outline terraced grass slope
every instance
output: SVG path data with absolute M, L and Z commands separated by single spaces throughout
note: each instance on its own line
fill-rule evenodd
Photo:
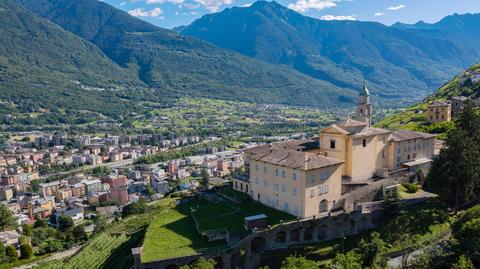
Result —
M 266 214 L 270 225 L 278 224 L 282 220 L 291 220 L 295 218 L 288 214 L 265 206 L 259 203 L 251 201 L 236 205 L 230 202 L 214 203 L 204 200 L 195 200 L 177 206 L 157 215 L 148 228 L 145 236 L 141 258 L 143 263 L 144 262 L 195 254 L 201 251 L 227 247 L 226 242 L 222 241 L 209 242 L 196 231 L 193 219 L 190 215 L 192 208 L 202 231 L 224 228 L 228 229 L 232 233 L 243 231 L 243 225 L 244 217 L 259 214 Z

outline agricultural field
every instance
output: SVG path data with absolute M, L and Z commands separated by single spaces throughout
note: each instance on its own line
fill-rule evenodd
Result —
M 223 135 L 241 132 L 247 135 L 272 135 L 302 132 L 308 132 L 317 133 L 319 126 L 326 125 L 344 117 L 349 111 L 340 110 L 334 111 L 318 108 L 294 107 L 279 105 L 272 105 L 199 98 L 185 98 L 178 99 L 172 107 L 154 109 L 143 115 L 138 115 L 131 121 L 131 125 L 138 129 L 154 129 L 160 132 L 171 130 L 184 134 L 192 134 Z
M 200 251 L 211 250 L 219 248 L 228 247 L 225 241 L 209 242 L 196 231 L 193 219 L 190 215 L 192 211 L 199 223 L 201 231 L 226 228 L 232 233 L 243 231 L 243 225 L 244 217 L 263 213 L 267 215 L 269 224 L 272 225 L 278 224 L 281 220 L 290 220 L 295 217 L 252 201 L 244 202 L 238 205 L 231 202 L 214 203 L 206 200 L 194 200 L 183 204 L 182 204 L 156 215 L 154 219 L 148 228 L 146 233 L 141 257 L 143 262 L 195 254 Z

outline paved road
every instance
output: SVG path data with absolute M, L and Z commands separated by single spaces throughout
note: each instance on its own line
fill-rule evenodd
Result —
M 68 250 L 60 252 L 58 252 L 44 259 L 28 264 L 17 267 L 12 268 L 15 269 L 27 269 L 31 268 L 41 262 L 43 262 L 55 260 L 60 260 L 71 256 L 75 254 L 80 248 L 80 246 L 76 246 Z

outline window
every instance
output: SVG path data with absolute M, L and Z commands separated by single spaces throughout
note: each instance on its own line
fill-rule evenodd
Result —
M 313 185 L 315 182 L 315 175 L 311 174 L 313 175 L 310 175 L 310 181 Z
M 330 147 L 331 149 L 335 149 L 336 147 L 336 141 L 334 140 L 330 140 Z
M 407 158 L 407 160 L 410 160 L 410 155 L 408 155 Z
M 255 179 L 256 184 L 259 184 L 259 178 L 257 176 Z
M 382 150 L 382 157 L 384 160 L 385 156 L 385 152 L 386 151 Z
M 297 177 L 296 173 L 292 173 L 292 180 L 296 181 Z
M 275 185 L 275 190 L 278 191 L 279 189 L 279 185 L 277 182 Z
M 282 171 L 282 178 L 285 178 L 286 174 L 285 171 Z
M 296 189 L 297 188 L 292 188 L 292 194 L 295 196 L 297 192 Z
M 285 192 L 286 190 L 286 186 L 284 185 L 282 185 L 282 192 Z
M 367 146 L 367 143 L 366 139 L 363 139 L 362 143 L 364 148 L 365 147 Z
M 275 169 L 275 176 L 277 176 L 278 178 L 279 174 L 279 170 L 277 169 Z
M 416 159 L 417 156 L 416 153 L 413 153 L 413 159 Z
M 329 192 L 329 186 L 327 185 L 322 185 L 324 186 L 320 186 L 319 189 L 319 195 L 321 195 L 325 194 Z
M 289 212 L 289 205 L 286 201 L 284 204 L 284 211 Z
M 315 195 L 315 191 L 313 188 L 310 192 L 310 197 L 314 197 Z
M 265 175 L 267 172 L 267 167 L 265 165 L 264 170 L 263 168 Z
M 257 164 L 255 164 L 255 170 L 258 171 L 259 171 L 259 165 Z

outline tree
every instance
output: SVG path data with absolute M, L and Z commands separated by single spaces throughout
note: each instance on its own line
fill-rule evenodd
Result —
M 47 222 L 43 219 L 39 219 L 35 221 L 33 229 L 34 227 L 34 229 L 37 228 L 44 228 L 48 227 L 48 226 Z
M 15 228 L 16 225 L 15 220 L 15 219 L 12 213 L 5 205 L 1 204 L 0 205 L 0 229 L 1 231 L 5 231 L 8 228 Z
M 144 199 L 140 199 L 140 200 L 134 203 L 129 204 L 124 206 L 122 212 L 122 217 L 124 217 L 124 218 L 130 215 L 136 214 L 140 214 L 148 212 L 149 210 L 148 206 L 145 200 Z
M 73 219 L 69 216 L 61 215 L 63 216 L 58 217 L 58 227 L 60 231 L 64 232 L 73 227 L 74 227 L 74 223 Z
M 32 257 L 33 257 L 33 251 L 32 247 L 29 244 L 25 243 L 20 246 L 20 250 L 21 256 L 20 254 L 20 259 L 28 259 Z
M 404 211 L 403 205 L 400 197 L 399 192 L 397 189 L 393 189 L 393 190 L 386 194 L 383 201 L 382 206 L 383 212 L 386 218 L 390 219 L 398 216 L 402 214 Z
M 7 262 L 8 262 L 8 258 L 6 254 L 6 249 L 3 243 L 0 240 L 0 264 Z
M 327 269 L 361 269 L 362 267 L 361 259 L 360 255 L 352 251 L 351 251 L 344 254 L 337 254 L 333 260 L 327 265 Z
M 407 233 L 402 235 L 399 241 L 400 248 L 401 254 L 401 268 L 409 268 L 409 263 L 413 252 L 421 247 L 421 237 L 417 235 L 413 236 L 412 235 Z
M 458 243 L 455 251 L 458 256 L 463 255 L 470 259 L 475 263 L 480 263 L 480 244 L 477 242 L 480 242 L 480 204 L 467 210 L 461 213 L 459 217 L 456 222 L 452 226 L 452 230 L 453 236 Z
M 208 189 L 209 183 L 210 175 L 207 169 L 202 169 L 201 173 L 202 181 L 203 185 L 206 190 Z
M 32 226 L 28 224 L 23 224 L 22 227 L 22 231 L 23 235 L 27 236 L 31 236 L 32 234 L 32 230 L 33 232 Z
M 63 244 L 60 240 L 53 238 L 48 238 L 40 245 L 38 253 L 41 254 L 45 254 L 59 251 L 63 249 Z
M 49 238 L 58 238 L 59 236 L 59 232 L 55 229 L 51 227 L 48 227 L 44 228 L 38 228 L 33 230 L 31 240 L 33 246 L 38 246 L 42 245 L 43 242 Z
M 371 240 L 368 242 L 362 239 L 359 244 L 359 252 L 362 258 L 363 263 L 361 267 L 376 268 L 386 268 L 387 259 L 383 256 L 386 252 L 386 245 L 384 241 L 380 238 L 380 234 L 374 231 L 371 235 Z
M 456 121 L 456 127 L 448 133 L 446 141 L 446 146 L 441 152 L 439 157 L 434 160 L 432 167 L 428 176 L 428 185 L 440 192 L 450 206 L 452 206 L 457 210 L 460 205 L 470 201 L 480 194 L 480 162 L 477 161 L 480 159 L 480 116 L 471 102 L 467 102 Z
M 200 259 L 196 261 L 191 265 L 182 266 L 181 269 L 214 269 L 216 264 L 216 261 L 212 259 L 208 259 L 208 261 L 205 257 L 201 257 Z
M 15 248 L 12 246 L 10 245 L 6 247 L 6 254 L 8 258 L 9 262 L 17 262 L 18 260 L 18 255 Z
M 474 265 L 473 265 L 472 261 L 463 255 L 461 255 L 457 262 L 454 264 L 453 264 L 451 268 L 454 269 L 475 269 Z
M 88 238 L 87 234 L 83 226 L 78 226 L 74 228 L 73 233 L 74 236 L 77 242 L 85 242 Z
M 154 189 L 153 189 L 151 185 L 147 184 L 146 188 L 146 192 L 148 196 L 152 196 L 156 193 Z
M 320 264 L 319 262 L 311 260 L 306 259 L 304 256 L 290 255 L 292 256 L 287 257 L 282 263 L 281 269 L 315 269 L 319 268 Z

